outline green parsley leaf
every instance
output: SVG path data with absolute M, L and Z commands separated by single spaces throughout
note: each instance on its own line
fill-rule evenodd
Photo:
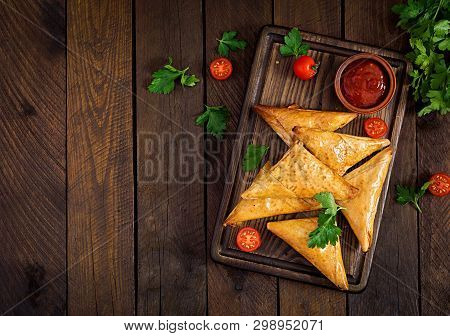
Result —
M 218 50 L 219 55 L 228 57 L 229 53 L 230 50 L 235 51 L 239 49 L 243 50 L 247 46 L 247 42 L 243 40 L 238 40 L 236 37 L 238 32 L 234 31 L 227 31 L 225 32 L 224 32 L 221 39 L 216 39 L 219 43 Z
M 434 29 L 435 35 L 439 37 L 447 35 L 450 28 L 450 21 L 448 20 L 441 20 L 434 25 Z
M 194 75 L 186 75 L 183 73 L 181 77 L 180 83 L 184 86 L 192 87 L 196 85 L 197 82 L 199 82 L 199 79 Z
M 160 69 L 156 71 L 152 74 L 152 80 L 150 84 L 147 89 L 152 93 L 167 94 L 173 91 L 175 87 L 175 81 L 180 77 L 180 82 L 183 86 L 194 87 L 199 80 L 195 75 L 186 75 L 187 70 L 189 70 L 189 66 L 183 70 L 179 70 L 172 66 L 172 59 L 170 56 L 169 58 L 168 64 L 165 65 Z
M 197 117 L 195 121 L 196 125 L 202 125 L 205 123 L 207 123 L 206 127 L 208 132 L 218 138 L 221 138 L 229 120 L 230 115 L 228 109 L 224 106 L 205 106 L 205 111 L 201 115 Z
M 450 51 L 450 38 L 445 38 L 447 39 L 443 39 L 438 45 L 438 49 L 442 51 Z
M 416 101 L 421 101 L 422 107 L 417 113 L 422 116 L 432 112 L 438 112 L 443 115 L 447 114 L 450 110 L 450 67 L 447 66 L 448 58 L 444 54 L 450 50 L 450 38 L 449 34 L 450 28 L 450 8 L 448 1 L 440 0 L 409 0 L 405 3 L 397 4 L 392 7 L 392 11 L 399 15 L 399 21 L 397 25 L 406 30 L 411 35 L 409 40 L 412 51 L 405 56 L 414 64 L 414 70 L 409 73 L 412 78 L 411 86 L 413 90 L 413 96 Z
M 269 148 L 269 147 L 264 145 L 258 146 L 259 145 L 250 144 L 247 148 L 246 152 L 243 159 L 243 168 L 245 172 L 251 171 L 257 168 L 261 162 L 263 157 L 264 157 L 267 152 Z
M 417 197 L 419 198 L 423 197 L 425 193 L 429 186 L 430 186 L 431 182 L 427 182 L 425 183 L 424 183 L 418 191 L 417 193 Z
M 309 233 L 308 246 L 310 248 L 318 247 L 321 248 L 325 248 L 328 244 L 335 245 L 342 231 L 337 225 L 336 221 L 336 217 L 339 210 L 344 209 L 337 205 L 333 196 L 330 192 L 322 192 L 315 195 L 314 197 L 321 205 L 323 209 L 319 214 L 318 219 L 318 227 L 313 231 Z
M 398 185 L 396 186 L 397 196 L 396 201 L 401 204 L 404 205 L 410 202 L 410 200 L 414 199 L 415 193 L 415 192 L 414 188 L 407 187 L 405 186 Z
M 152 74 L 153 79 L 151 83 L 148 87 L 148 90 L 153 93 L 161 93 L 165 94 L 169 93 L 174 90 L 175 85 L 175 81 L 179 76 L 179 74 L 170 70 L 164 68 L 159 70 L 158 70 Z
M 301 55 L 306 55 L 308 50 L 310 48 L 308 44 L 302 42 L 302 38 L 299 29 L 295 27 L 291 29 L 291 30 L 284 38 L 285 44 L 280 46 L 280 52 L 282 56 L 293 56 L 297 57 Z
M 435 73 L 431 73 L 431 78 L 432 78 L 430 82 L 431 88 L 432 89 L 436 90 L 440 88 L 450 74 L 448 72 L 444 61 L 440 61 L 442 62 L 436 64 L 435 67 Z
M 336 216 L 333 216 L 322 213 L 320 213 L 318 222 L 319 226 L 313 231 L 309 233 L 309 239 L 307 245 L 310 248 L 318 247 L 321 248 L 325 248 L 328 244 L 335 245 L 342 231 L 336 224 Z
M 419 2 L 410 1 L 407 5 L 405 4 L 397 4 L 392 7 L 392 11 L 400 16 L 400 20 L 397 25 L 403 27 L 407 26 L 408 20 L 415 19 L 422 12 L 423 8 Z
M 322 192 L 315 195 L 314 198 L 321 204 L 322 208 L 323 208 L 327 209 L 325 211 L 327 214 L 336 215 L 338 208 L 338 207 L 333 196 L 330 192 Z
M 419 206 L 418 202 L 420 198 L 424 196 L 425 193 L 431 182 L 426 182 L 419 188 L 417 190 L 413 187 L 408 187 L 400 185 L 396 185 L 396 201 L 400 204 L 404 205 L 410 203 L 412 203 L 415 208 L 420 212 L 422 212 Z

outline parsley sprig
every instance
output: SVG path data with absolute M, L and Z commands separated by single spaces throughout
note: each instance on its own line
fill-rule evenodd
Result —
M 446 62 L 445 54 L 450 50 L 450 38 L 449 34 L 450 28 L 450 8 L 448 0 L 408 0 L 407 3 L 397 4 L 392 7 L 392 11 L 399 15 L 399 21 L 397 25 L 409 32 L 410 36 L 409 42 L 412 49 L 406 56 L 414 64 L 414 68 L 409 74 L 412 79 L 411 86 L 413 90 L 413 95 L 416 102 L 420 99 L 424 106 L 418 113 L 419 117 L 425 115 L 431 112 L 436 111 L 443 115 L 447 114 L 450 110 L 450 67 Z
M 404 205 L 408 203 L 412 203 L 415 208 L 421 213 L 422 211 L 418 203 L 419 199 L 424 196 L 425 193 L 431 182 L 425 182 L 421 187 L 416 190 L 412 185 L 412 187 L 408 187 L 400 185 L 396 185 L 396 201 L 401 204 Z
M 262 159 L 268 151 L 269 147 L 264 145 L 259 146 L 259 145 L 250 144 L 247 148 L 246 152 L 243 159 L 243 168 L 245 172 L 251 171 L 257 168 L 262 160 Z
M 221 138 L 225 130 L 230 117 L 230 114 L 228 110 L 225 106 L 209 106 L 205 105 L 205 110 L 202 114 L 197 117 L 195 121 L 196 125 L 202 125 L 206 123 L 206 127 L 208 132 L 218 138 Z
M 344 209 L 337 205 L 331 192 L 322 192 L 315 195 L 314 197 L 321 205 L 323 209 L 319 214 L 318 219 L 318 227 L 313 231 L 309 233 L 308 247 L 311 248 L 317 247 L 321 248 L 325 248 L 328 244 L 335 245 L 341 233 L 341 229 L 337 226 L 336 217 L 339 210 Z
M 224 32 L 221 39 L 216 39 L 219 43 L 218 47 L 218 51 L 219 55 L 228 57 L 229 53 L 230 50 L 235 51 L 239 49 L 243 50 L 247 46 L 247 42 L 243 40 L 236 39 L 237 33 L 236 31 L 227 31 L 225 32 Z
M 295 27 L 291 29 L 291 30 L 284 38 L 285 44 L 280 46 L 280 52 L 282 56 L 293 56 L 297 57 L 301 55 L 306 55 L 310 47 L 308 44 L 302 42 L 302 38 L 299 29 Z
M 194 75 L 189 75 L 185 73 L 189 70 L 189 66 L 183 70 L 179 70 L 172 66 L 172 59 L 170 56 L 169 58 L 168 64 L 164 65 L 163 67 L 152 74 L 152 79 L 151 84 L 147 87 L 148 91 L 152 93 L 167 94 L 173 91 L 175 87 L 175 81 L 180 77 L 180 83 L 184 86 L 191 87 L 195 86 L 199 79 Z

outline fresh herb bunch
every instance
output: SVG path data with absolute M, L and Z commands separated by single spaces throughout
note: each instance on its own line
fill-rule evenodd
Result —
M 449 59 L 445 57 L 445 53 L 450 50 L 450 39 L 449 35 L 450 25 L 450 2 L 447 0 L 409 0 L 404 4 L 397 4 L 392 7 L 392 11 L 399 15 L 400 20 L 397 25 L 409 32 L 410 36 L 409 42 L 412 49 L 406 56 L 414 64 L 414 68 L 409 74 L 412 78 L 413 97 L 416 101 L 421 100 L 424 106 L 418 113 L 419 117 L 435 111 L 445 116 L 450 109 L 450 68 L 448 64 Z
M 201 115 L 197 117 L 195 121 L 196 125 L 202 125 L 206 123 L 206 127 L 208 132 L 218 138 L 221 138 L 225 130 L 230 117 L 230 114 L 228 110 L 225 106 L 209 106 L 205 105 L 205 111 Z
M 258 146 L 259 145 L 250 144 L 247 148 L 246 152 L 243 159 L 243 168 L 245 172 L 251 171 L 257 168 L 262 160 L 262 159 L 268 151 L 269 147 L 264 145 Z
M 328 244 L 335 245 L 341 233 L 341 229 L 337 226 L 336 217 L 339 210 L 344 209 L 337 205 L 331 192 L 322 192 L 315 195 L 314 197 L 321 205 L 323 209 L 319 214 L 318 219 L 318 227 L 313 231 L 309 233 L 308 247 L 311 248 L 317 247 L 321 248 L 325 248 Z
M 411 202 L 416 209 L 421 213 L 422 211 L 418 203 L 419 199 L 424 195 L 431 182 L 426 182 L 419 188 L 417 190 L 413 187 L 407 187 L 399 185 L 396 186 L 396 197 L 397 195 L 396 201 L 401 204 L 404 205 Z
M 280 46 L 280 52 L 282 56 L 293 56 L 298 57 L 301 55 L 306 55 L 310 47 L 308 44 L 302 42 L 302 37 L 298 28 L 294 27 L 284 38 L 285 44 Z
M 167 94 L 173 91 L 175 87 L 175 81 L 180 77 L 180 82 L 183 86 L 194 87 L 199 80 L 195 75 L 187 75 L 186 73 L 189 68 L 189 66 L 183 70 L 179 70 L 172 66 L 172 59 L 170 56 L 169 59 L 168 64 L 164 65 L 163 67 L 152 74 L 152 79 L 151 84 L 147 87 L 148 91 L 152 93 Z
M 227 31 L 225 32 L 224 32 L 221 39 L 216 39 L 219 43 L 218 47 L 218 51 L 219 55 L 228 57 L 229 53 L 230 50 L 235 51 L 238 49 L 244 50 L 247 45 L 247 42 L 243 40 L 238 40 L 236 37 L 238 32 L 234 31 Z

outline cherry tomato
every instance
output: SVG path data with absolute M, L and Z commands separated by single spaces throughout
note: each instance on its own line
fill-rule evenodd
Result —
M 441 197 L 446 195 L 449 194 L 450 190 L 450 177 L 444 173 L 438 173 L 433 175 L 430 179 L 431 184 L 429 185 L 428 189 L 433 195 Z
M 388 127 L 384 120 L 381 120 L 383 119 L 377 117 L 373 117 L 368 119 L 364 121 L 364 127 L 365 131 L 369 137 L 374 138 L 379 138 L 383 136 L 387 133 L 388 129 Z
M 293 69 L 296 76 L 303 80 L 308 80 L 312 78 L 317 72 L 317 68 L 318 66 L 312 57 L 308 56 L 301 56 L 294 62 Z
M 261 239 L 259 234 L 257 230 L 251 227 L 245 227 L 240 230 L 237 235 L 236 241 L 237 247 L 241 250 L 245 252 L 251 252 L 256 250 L 260 247 L 261 243 Z
M 220 58 L 213 60 L 210 65 L 210 70 L 211 74 L 215 79 L 220 80 L 225 80 L 231 76 L 233 69 L 232 63 L 226 58 Z

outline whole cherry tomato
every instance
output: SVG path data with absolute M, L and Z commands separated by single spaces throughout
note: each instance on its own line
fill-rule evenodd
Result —
M 308 80 L 312 78 L 317 72 L 317 69 L 318 65 L 311 56 L 301 56 L 294 62 L 293 67 L 294 72 L 297 77 L 303 80 Z

